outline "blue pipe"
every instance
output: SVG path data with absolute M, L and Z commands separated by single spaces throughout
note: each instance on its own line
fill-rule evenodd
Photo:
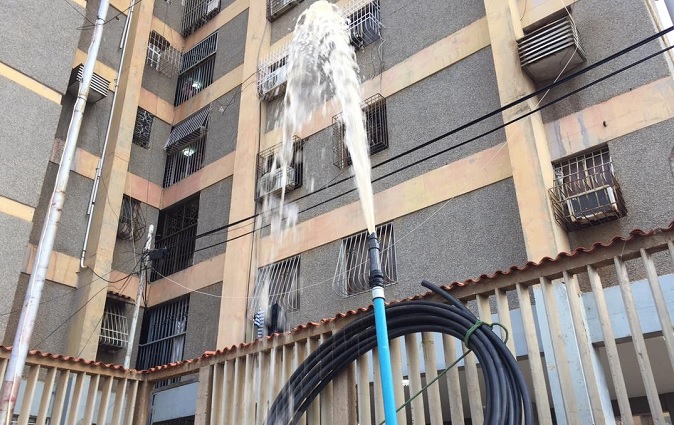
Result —
M 370 269 L 369 284 L 371 289 L 373 301 L 379 361 L 383 400 L 386 425 L 397 425 L 396 407 L 391 362 L 385 307 L 385 300 L 383 287 L 384 281 L 380 265 L 380 250 L 376 232 L 368 235 L 369 245 Z

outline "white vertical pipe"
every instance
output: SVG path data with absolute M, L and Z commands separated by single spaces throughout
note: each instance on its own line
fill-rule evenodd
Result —
M 23 306 L 14 340 L 8 367 L 0 392 L 0 421 L 4 424 L 10 424 L 24 368 L 51 254 L 65 199 L 65 194 L 85 108 L 95 64 L 100 45 L 104 21 L 109 7 L 109 0 L 101 0 L 94 27 L 90 46 L 83 70 L 82 79 L 68 130 L 63 153 L 50 203 L 41 234 Z

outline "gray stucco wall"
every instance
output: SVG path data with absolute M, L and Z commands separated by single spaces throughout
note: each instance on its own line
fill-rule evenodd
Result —
M 371 156 L 373 166 L 472 120 L 499 107 L 499 102 L 490 49 L 484 49 L 470 57 L 405 89 L 386 99 L 389 146 L 387 150 Z M 373 185 L 376 193 L 409 179 L 505 141 L 505 134 L 500 130 L 459 148 L 440 155 L 405 170 L 398 171 L 402 167 L 424 158 L 497 127 L 502 121 L 501 116 L 495 116 L 442 140 L 430 146 L 407 155 L 391 163 L 373 170 L 373 179 L 396 170 L 397 173 Z M 332 141 L 332 128 L 330 127 L 308 138 L 304 148 L 304 187 L 288 194 L 290 201 L 310 192 L 313 184 L 314 190 L 323 187 L 328 183 L 349 176 L 349 169 L 340 170 L 333 164 Z M 300 210 L 316 205 L 323 201 L 353 188 L 353 181 L 349 181 L 299 201 Z M 300 215 L 300 220 L 305 220 L 356 200 L 356 194 L 352 193 L 320 206 Z
M 202 190 L 200 194 L 199 217 L 197 228 L 198 235 L 211 230 L 222 227 L 228 223 L 231 197 L 232 187 L 232 178 L 230 177 Z M 211 235 L 205 236 L 197 239 L 195 247 L 194 264 L 223 253 L 227 246 L 222 242 L 226 240 L 227 235 L 227 231 L 220 231 Z M 219 244 L 211 248 L 205 248 L 215 244 Z
M 220 297 L 222 290 L 222 282 L 198 290 L 203 293 L 194 292 L 190 294 L 189 308 L 186 339 L 183 359 L 189 359 L 199 357 L 206 351 L 216 349 L 220 306 Z M 206 295 L 201 293 L 212 294 Z
M 212 109 L 209 120 L 204 165 L 211 163 L 234 151 L 236 147 L 238 128 L 240 104 L 240 85 L 221 97 L 212 103 Z
M 387 300 L 393 300 L 424 292 L 420 286 L 422 278 L 441 284 L 462 280 L 526 262 L 526 255 L 512 179 L 508 179 L 453 199 L 445 205 L 439 204 L 393 221 L 396 246 L 398 283 L 386 288 Z M 332 286 L 341 241 L 336 241 L 301 254 L 301 310 L 289 314 L 289 320 L 292 326 L 326 317 L 333 317 L 336 313 L 371 304 L 371 294 L 365 293 L 344 299 L 333 291 Z
M 0 167 L 0 195 L 4 196 L 33 207 L 37 205 L 39 197 L 39 192 L 44 176 L 45 171 L 54 143 L 54 134 L 61 110 L 61 106 L 47 100 L 7 79 L 0 77 L 0 106 L 3 112 L 0 116 L 0 148 L 6 155 L 5 160 L 6 166 L 10 163 L 21 166 L 8 166 Z
M 80 257 L 87 222 L 86 213 L 93 181 L 71 171 L 60 221 L 54 244 L 54 250 L 78 258 Z M 45 216 L 53 189 L 58 168 L 57 164 L 49 163 L 46 174 L 39 203 L 34 214 L 34 224 L 29 241 L 34 244 L 38 243 Z
M 178 76 L 177 72 L 172 78 L 170 78 L 152 67 L 145 65 L 144 67 L 142 83 L 142 87 L 155 94 L 160 98 L 172 104 L 174 103 L 175 97 L 175 92 L 177 84 Z
M 150 135 L 150 141 L 147 149 L 132 143 L 129 164 L 129 172 L 141 177 L 160 186 L 162 186 L 165 163 L 165 152 L 163 148 L 170 134 L 171 126 L 155 116 Z
M 183 11 L 183 7 L 180 1 L 162 0 L 158 0 L 154 2 L 153 15 L 173 29 L 180 32 Z
M 85 21 L 78 12 L 84 13 L 83 9 L 73 3 L 70 3 L 75 10 L 62 3 L 52 2 L 45 2 L 41 0 L 10 0 L 3 2 L 3 18 L 0 22 L 0 56 L 2 62 L 61 93 L 65 93 L 75 51 L 80 34 L 79 28 Z M 28 30 L 31 36 L 25 36 Z
M 76 295 L 76 289 L 47 280 L 43 288 L 41 303 L 38 310 L 30 348 L 51 353 L 66 353 L 70 317 L 73 313 L 73 307 Z M 3 344 L 7 346 L 12 344 L 18 323 L 20 312 L 20 307 L 10 316 Z M 28 274 L 20 274 L 19 283 L 13 300 L 16 307 L 22 305 L 29 278 Z
M 116 70 L 117 70 L 121 56 L 122 49 L 119 48 L 127 16 L 123 13 L 110 5 L 103 30 L 100 46 L 97 58 L 98 61 Z M 78 46 L 80 50 L 87 52 L 93 32 L 91 28 L 92 24 L 85 21 L 82 25 L 84 26 Z M 86 16 L 91 22 L 95 22 L 98 11 L 100 0 L 93 0 L 87 2 Z
M 237 67 L 243 63 L 248 19 L 248 10 L 246 10 L 218 29 L 218 46 L 215 58 L 214 77 L 214 81 Z
M 576 22 L 582 46 L 587 56 L 587 64 L 595 63 L 657 32 L 645 2 L 627 1 L 623 0 L 610 3 L 612 7 L 606 7 L 606 3 L 601 0 L 584 0 L 573 5 L 573 17 Z M 669 75 L 666 58 L 661 55 L 581 92 L 543 110 L 543 120 L 549 122 L 579 110 L 606 100 L 652 81 Z M 545 103 L 651 54 L 661 49 L 658 41 L 654 41 L 617 59 L 584 74 L 550 91 L 546 97 Z
M 14 297 L 22 265 L 24 261 L 25 250 L 28 240 L 31 228 L 31 223 L 0 212 L 0 229 L 2 229 L 2 243 L 0 247 L 0 277 L 0 292 L 3 296 L 0 299 L 0 313 L 6 313 L 22 305 L 22 301 L 18 304 L 12 304 Z M 7 314 L 0 314 L 0 340 L 5 337 L 5 331 L 9 317 Z
M 117 238 L 116 240 L 112 264 L 112 269 L 123 272 L 128 273 L 138 272 L 139 268 L 138 264 L 145 243 L 149 224 L 155 224 L 155 236 L 156 234 L 156 224 L 158 220 L 158 210 L 146 204 L 141 203 L 141 214 L 145 223 L 145 227 L 142 233 L 143 235 L 139 240 L 134 242 Z
M 112 105 L 112 93 L 109 92 L 107 97 L 95 103 L 87 103 L 85 108 L 77 144 L 78 147 L 86 151 L 95 155 L 100 156 L 104 142 L 109 117 Z M 63 107 L 56 131 L 56 138 L 65 140 L 72 115 L 74 105 L 76 100 L 74 96 L 67 94 L 62 99 L 62 103 Z
M 668 157 L 674 146 L 674 142 L 670 136 L 674 130 L 674 119 L 651 126 L 608 143 L 616 177 L 620 185 L 627 208 L 627 216 L 611 222 L 573 232 L 569 234 L 572 249 L 579 246 L 589 246 L 595 242 L 607 241 L 616 236 L 625 236 L 630 231 L 636 228 L 645 230 L 653 228 L 668 226 L 674 219 L 674 181 Z

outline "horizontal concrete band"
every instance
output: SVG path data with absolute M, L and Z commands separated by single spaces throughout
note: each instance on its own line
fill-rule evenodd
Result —
M 29 206 L 18 202 L 14 200 L 0 195 L 0 213 L 6 214 L 23 220 L 25 221 L 32 222 L 33 217 L 35 209 Z
M 5 64 L 0 62 L 0 76 L 1 76 L 35 93 L 48 100 L 57 104 L 60 104 L 61 100 L 61 94 L 38 81 Z

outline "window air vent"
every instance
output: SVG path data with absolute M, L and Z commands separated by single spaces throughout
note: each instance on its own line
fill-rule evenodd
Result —
M 267 19 L 271 22 L 304 0 L 268 0 L 267 5 Z
M 110 82 L 102 77 L 94 73 L 91 80 L 90 88 L 87 100 L 88 103 L 95 103 L 104 98 L 107 97 L 108 89 Z M 69 81 L 67 92 L 76 97 L 78 93 L 83 74 L 83 64 L 80 64 L 72 70 Z
M 580 66 L 585 60 L 585 53 L 581 46 L 575 23 L 571 17 L 568 15 L 527 34 L 518 41 L 519 56 L 522 68 L 535 81 L 540 82 L 552 80 L 558 77 L 563 68 L 566 73 Z
M 608 147 L 598 150 L 554 164 L 555 180 L 555 185 L 549 190 L 555 218 L 567 231 L 571 231 L 617 219 L 626 215 L 626 209 L 620 188 L 614 173 Z
M 358 50 L 380 39 L 381 35 L 380 9 L 379 0 L 355 0 L 345 8 L 345 13 L 348 17 L 351 44 Z
M 258 199 L 262 200 L 266 195 L 279 193 L 283 187 L 283 171 L 277 163 L 275 168 L 274 163 L 277 155 L 282 147 L 282 143 L 260 152 L 258 156 Z M 285 177 L 285 190 L 290 191 L 301 187 L 303 183 L 303 178 L 302 155 L 304 141 L 295 135 L 293 142 L 291 164 L 286 168 Z
M 269 54 L 260 64 L 258 68 L 258 90 L 262 100 L 269 101 L 284 94 L 287 81 L 287 70 L 288 48 L 285 46 Z

